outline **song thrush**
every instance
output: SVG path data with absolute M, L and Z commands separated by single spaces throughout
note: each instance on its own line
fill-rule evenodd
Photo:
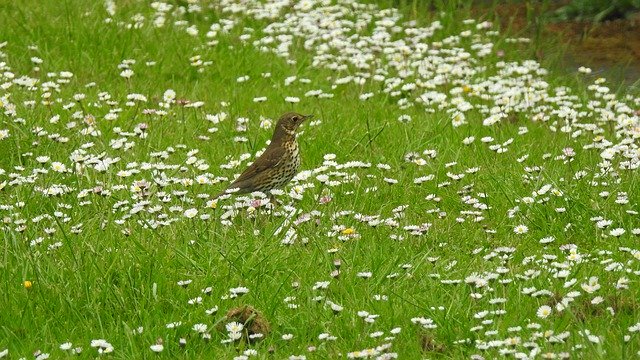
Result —
M 298 144 L 296 140 L 296 131 L 301 123 L 313 115 L 303 115 L 292 112 L 288 112 L 281 116 L 277 123 L 270 143 L 264 152 L 234 181 L 223 191 L 216 195 L 214 199 L 218 198 L 232 189 L 238 189 L 237 193 L 247 193 L 259 191 L 270 195 L 270 190 L 284 187 L 297 173 L 301 163 Z

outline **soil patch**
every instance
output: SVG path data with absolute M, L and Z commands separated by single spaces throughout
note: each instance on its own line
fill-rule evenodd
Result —
M 597 23 L 585 21 L 555 21 L 545 14 L 549 14 L 564 5 L 566 1 L 555 2 L 550 8 L 545 9 L 538 5 L 534 6 L 523 2 L 499 4 L 492 7 L 478 7 L 473 10 L 480 15 L 490 15 L 491 11 L 499 23 L 501 29 L 515 35 L 528 37 L 538 41 L 548 39 L 557 46 L 563 46 L 561 64 L 569 71 L 576 71 L 579 66 L 591 67 L 594 75 L 604 77 L 611 81 L 620 85 L 640 89 L 640 11 L 623 19 L 615 19 Z M 554 50 L 543 46 L 535 54 L 538 60 L 542 60 Z

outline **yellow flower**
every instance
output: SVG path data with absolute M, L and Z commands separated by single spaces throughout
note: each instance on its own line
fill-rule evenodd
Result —
M 30 289 L 32 286 L 32 282 L 28 280 L 25 280 L 23 283 L 23 284 L 25 288 L 26 289 Z
M 345 229 L 340 232 L 344 235 L 351 235 L 355 233 L 355 230 L 352 228 L 350 227 Z
M 465 93 L 469 93 L 473 90 L 472 89 L 470 86 L 466 85 L 464 85 L 463 88 L 463 92 Z

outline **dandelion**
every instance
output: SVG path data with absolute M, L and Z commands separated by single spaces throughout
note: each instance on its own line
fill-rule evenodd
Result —
M 347 228 L 346 228 L 341 231 L 342 235 L 353 235 L 355 233 L 355 229 L 349 227 Z
M 28 280 L 25 280 L 23 283 L 24 288 L 27 289 L 27 290 L 32 288 L 32 282 Z

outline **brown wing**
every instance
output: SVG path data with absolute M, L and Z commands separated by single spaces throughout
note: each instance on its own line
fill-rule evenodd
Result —
M 270 168 L 275 167 L 282 161 L 285 150 L 283 146 L 271 147 L 271 146 L 266 149 L 264 153 L 249 166 L 227 189 L 238 188 L 244 188 L 251 185 L 257 175 Z

